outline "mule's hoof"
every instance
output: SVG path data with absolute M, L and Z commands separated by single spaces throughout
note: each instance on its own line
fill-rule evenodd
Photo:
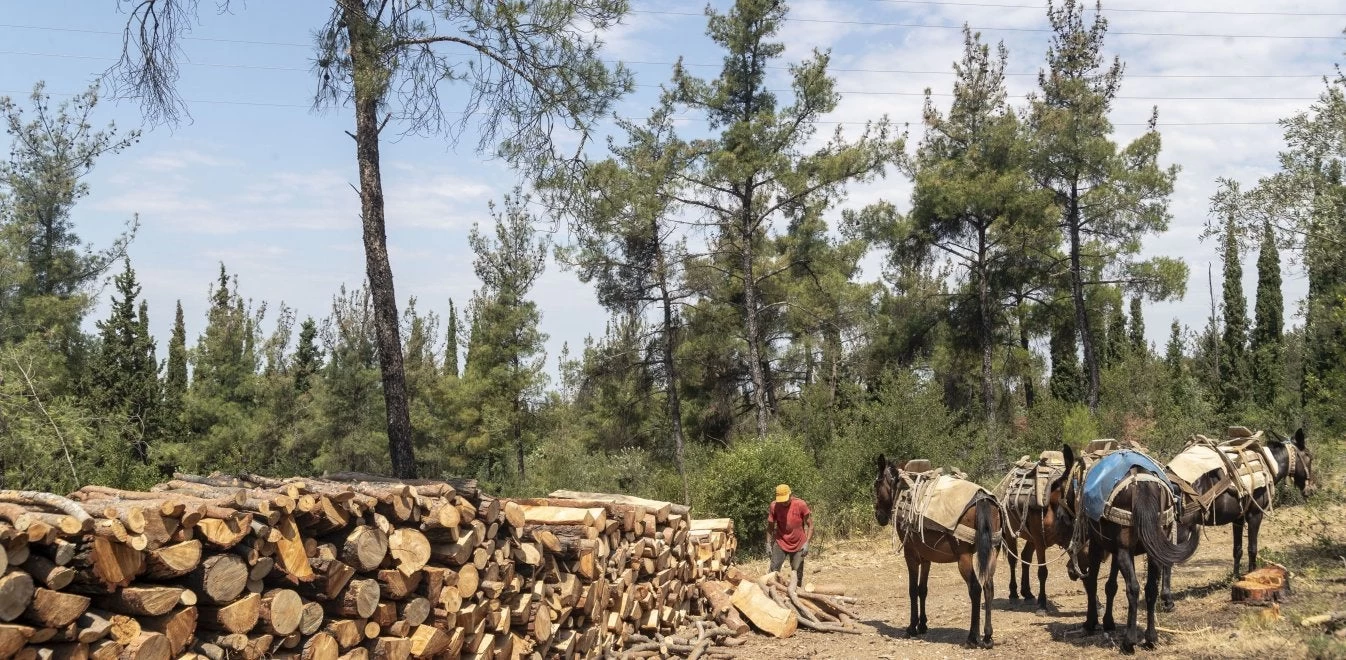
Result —
M 906 630 L 906 636 L 910 638 L 914 638 L 914 637 L 918 636 L 917 628 L 914 626 L 909 626 Z
M 991 649 L 995 646 L 993 641 L 990 637 L 986 637 L 981 640 L 980 648 L 987 649 Z
M 1087 622 L 1082 626 L 1082 630 L 1085 635 L 1092 635 L 1096 634 L 1097 630 L 1097 624 Z
M 1161 611 L 1166 612 L 1173 612 L 1175 609 L 1175 605 L 1173 601 L 1162 601 L 1160 605 Z
M 1038 616 L 1047 616 L 1049 611 L 1044 607 L 1040 607 L 1036 609 L 1035 614 Z
M 1019 600 L 1019 596 L 1012 587 L 1008 594 L 1008 600 L 1015 601 Z
M 1105 632 L 1112 632 L 1116 630 L 1115 621 L 1105 620 L 1102 626 L 1102 630 Z
M 1145 640 L 1140 645 L 1142 649 L 1149 650 L 1154 650 L 1156 647 L 1156 642 L 1149 640 Z
M 922 621 L 917 627 L 917 634 L 925 634 L 928 630 L 926 622 Z
M 975 637 L 970 637 L 964 642 L 963 647 L 967 649 L 977 649 L 981 647 Z
M 1021 592 L 1022 597 L 1027 600 L 1031 600 L 1035 597 L 1032 592 L 1026 589 Z

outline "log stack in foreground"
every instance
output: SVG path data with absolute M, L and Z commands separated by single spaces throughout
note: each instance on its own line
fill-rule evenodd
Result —
M 0 657 L 123 660 L 296 658 L 301 660 L 441 658 L 590 657 L 663 639 L 708 610 L 700 584 L 705 571 L 718 577 L 733 560 L 733 527 L 691 520 L 687 507 L 617 495 L 559 492 L 541 499 L 509 500 L 483 494 L 472 481 L 395 480 L 351 472 L 318 479 L 182 475 L 145 493 L 88 486 L 66 497 L 27 491 L 0 492 Z M 684 646 L 704 647 L 725 637 L 724 628 L 701 625 Z

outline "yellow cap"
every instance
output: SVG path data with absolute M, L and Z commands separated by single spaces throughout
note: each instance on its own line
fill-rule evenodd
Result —
M 783 503 L 789 501 L 791 493 L 791 490 L 789 486 L 785 484 L 781 484 L 776 487 L 776 494 L 775 501 L 778 503 Z

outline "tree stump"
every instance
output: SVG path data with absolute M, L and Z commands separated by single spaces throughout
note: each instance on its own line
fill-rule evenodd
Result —
M 1246 574 L 1231 585 L 1231 602 L 1259 605 L 1285 601 L 1290 592 L 1290 580 L 1288 571 L 1282 566 L 1275 564 L 1269 564 Z

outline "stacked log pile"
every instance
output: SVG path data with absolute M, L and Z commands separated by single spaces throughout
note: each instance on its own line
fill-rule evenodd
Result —
M 66 497 L 26 491 L 0 492 L 0 658 L 132 660 L 202 657 L 214 660 L 274 657 L 308 660 L 439 658 L 590 657 L 669 636 L 703 610 L 689 510 L 676 504 L 594 493 L 556 493 L 542 499 L 508 500 L 481 493 L 473 481 L 394 480 L 361 474 L 336 474 L 320 479 L 182 475 L 145 493 L 88 486 Z M 703 645 L 724 635 L 703 631 L 685 640 Z M 720 563 L 733 561 L 730 546 Z
M 704 579 L 724 580 L 726 570 L 731 566 L 736 553 L 737 543 L 731 518 L 692 520 L 688 538 L 693 545 L 694 559 Z

